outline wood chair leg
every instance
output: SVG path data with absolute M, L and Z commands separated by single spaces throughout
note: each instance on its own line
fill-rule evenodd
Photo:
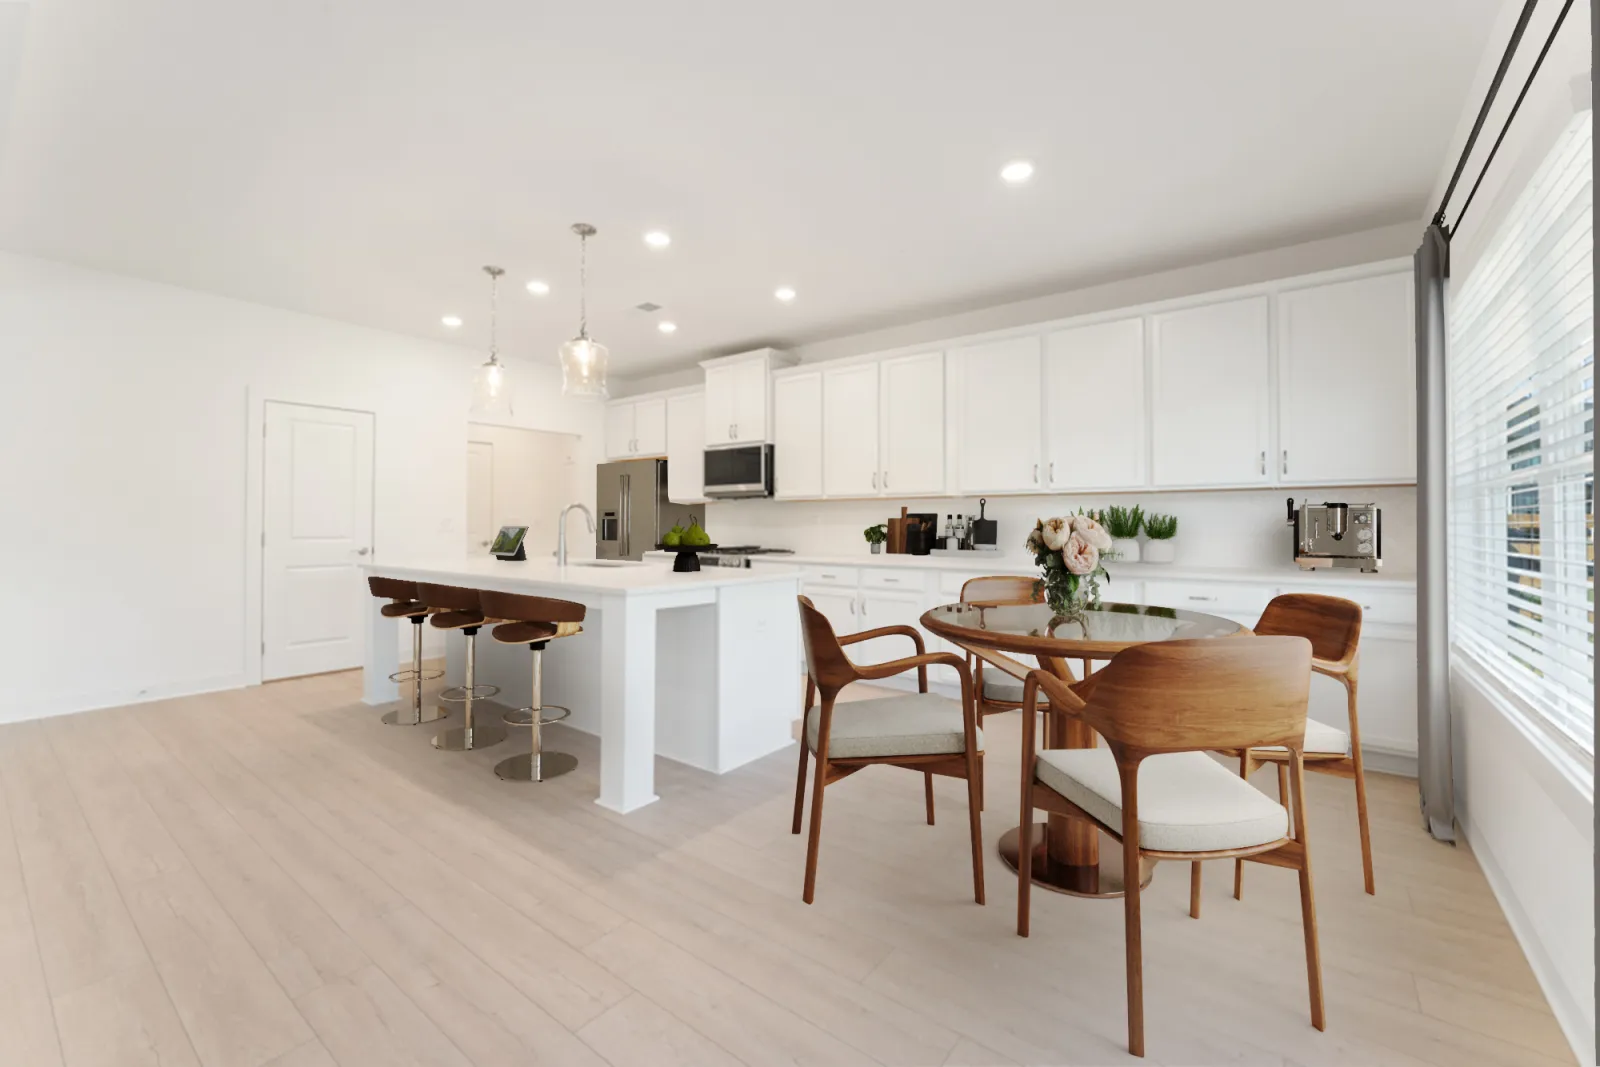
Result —
M 983 845 L 981 821 L 981 783 L 982 755 L 969 752 L 967 756 L 969 809 L 975 900 L 980 905 L 986 904 L 983 861 Z
M 827 761 L 824 751 L 817 754 L 816 766 L 813 773 L 813 793 L 809 832 L 803 896 L 804 903 L 813 903 L 818 858 L 823 799 L 827 775 Z
M 1344 679 L 1347 692 L 1347 706 L 1351 740 L 1359 831 L 1363 863 L 1364 887 L 1367 895 L 1375 895 L 1375 887 L 1365 778 L 1357 715 L 1357 679 L 1351 676 Z
M 933 776 L 931 772 L 925 772 L 925 796 L 926 818 L 927 824 L 931 826 L 935 824 L 933 784 Z
M 792 826 L 792 834 L 798 835 L 801 831 L 804 801 L 804 794 L 809 751 L 809 744 L 803 732 L 799 744 L 798 772 L 796 784 Z
M 1191 863 L 1190 894 L 1190 918 L 1199 919 L 1200 915 L 1201 892 L 1202 880 L 1201 864 L 1198 860 Z
M 1296 840 L 1302 845 L 1303 862 L 1299 872 L 1299 887 L 1306 956 L 1312 1025 L 1319 1031 L 1325 1030 L 1325 1019 L 1320 952 L 1311 875 L 1310 852 L 1307 840 L 1304 810 L 1304 774 L 1303 763 L 1295 758 L 1294 777 L 1295 813 L 1294 824 Z
M 1128 1043 L 1131 1055 L 1141 1057 L 1145 1055 L 1142 985 L 1142 940 L 1140 898 L 1140 855 L 1138 839 L 1136 784 L 1137 765 L 1121 768 L 1123 806 L 1123 866 L 1124 884 Z
M 1242 900 L 1242 887 L 1244 868 L 1244 861 L 1237 858 L 1234 862 L 1234 884 L 1233 895 L 1235 900 Z M 1240 777 L 1248 781 L 1252 768 L 1248 751 L 1243 751 L 1240 757 Z
M 1022 768 L 1020 833 L 1022 837 L 1019 844 L 1017 906 L 1017 934 L 1022 937 L 1029 937 L 1032 872 L 1031 838 L 1033 818 L 1033 796 L 1034 760 L 1032 754 L 1025 751 Z

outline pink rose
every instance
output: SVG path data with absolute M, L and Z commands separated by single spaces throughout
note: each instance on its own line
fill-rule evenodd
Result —
M 1042 535 L 1045 546 L 1049 549 L 1055 551 L 1062 550 L 1067 543 L 1071 530 L 1070 520 L 1065 518 L 1051 518 L 1042 522 Z
M 1080 534 L 1074 532 L 1067 539 L 1062 551 L 1063 563 L 1068 572 L 1078 576 L 1086 576 L 1094 572 L 1099 566 L 1099 550 Z
M 1113 542 L 1109 533 L 1103 526 L 1090 516 L 1081 514 L 1071 517 L 1071 530 L 1078 534 L 1099 552 L 1106 552 L 1111 550 Z

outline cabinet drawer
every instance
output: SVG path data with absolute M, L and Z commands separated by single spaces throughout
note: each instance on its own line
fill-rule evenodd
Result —
M 1247 616 L 1253 622 L 1277 592 L 1272 586 L 1229 582 L 1158 581 L 1145 580 L 1143 603 L 1160 606 L 1189 609 L 1204 612 Z
M 859 570 L 853 567 L 807 566 L 804 571 L 803 582 L 855 587 L 858 583 Z
M 919 593 L 925 590 L 927 585 L 927 572 L 920 570 L 910 570 L 879 568 L 863 568 L 860 572 L 862 589 L 878 589 L 905 590 Z
M 1417 623 L 1416 593 L 1406 590 L 1366 588 L 1356 585 L 1334 587 L 1318 585 L 1299 588 L 1285 588 L 1284 592 L 1299 592 L 1316 593 L 1348 599 L 1362 605 L 1364 624 L 1412 627 Z

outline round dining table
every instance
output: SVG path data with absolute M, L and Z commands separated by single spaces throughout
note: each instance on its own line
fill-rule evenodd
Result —
M 1079 660 L 1087 674 L 1093 661 L 1109 659 L 1130 646 L 1157 641 L 1249 635 L 1251 630 L 1228 619 L 1185 609 L 1105 602 L 1085 612 L 1081 621 L 1059 617 L 1044 603 L 967 603 L 942 604 L 920 617 L 923 628 L 1020 680 L 1033 668 L 1012 656 L 1025 655 L 1070 684 L 1079 681 L 1069 664 Z M 1124 889 L 1120 846 L 1109 848 L 1103 866 L 1100 855 L 1100 829 L 1088 820 L 1050 813 L 1045 822 L 1011 828 L 1000 840 L 1000 854 L 1014 871 L 1025 854 L 1031 859 L 1034 883 L 1050 889 L 1080 897 L 1121 897 Z M 1064 714 L 1048 714 L 1045 736 L 1049 748 L 1091 748 L 1097 745 L 1097 734 L 1078 718 Z M 1141 886 L 1148 883 L 1155 864 L 1147 859 L 1141 873 Z

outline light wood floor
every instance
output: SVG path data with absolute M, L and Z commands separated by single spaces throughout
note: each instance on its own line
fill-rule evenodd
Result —
M 434 752 L 429 728 L 382 727 L 350 674 L 0 727 L 0 1064 L 33 1067 L 424 1065 L 1106 1064 L 1136 1061 L 1125 1055 L 1121 905 L 1035 892 L 1032 938 L 1014 936 L 1014 879 L 993 852 L 993 841 L 1017 820 L 1017 716 L 988 721 L 988 907 L 972 904 L 961 782 L 938 782 L 939 825 L 924 826 L 919 776 L 886 767 L 829 788 L 816 905 L 800 903 L 804 839 L 788 834 L 794 749 L 721 778 L 659 762 L 660 803 L 623 819 L 596 807 L 596 743 L 572 732 L 550 732 L 584 761 L 577 772 L 540 788 L 498 782 L 489 769 L 513 744 L 468 755 Z M 1294 875 L 1252 865 L 1243 903 L 1231 900 L 1229 864 L 1208 869 L 1202 920 L 1187 919 L 1187 870 L 1159 868 L 1144 905 L 1149 1064 L 1570 1064 L 1571 1055 L 1469 851 L 1432 843 L 1419 828 L 1413 782 L 1374 776 L 1378 897 L 1363 895 L 1348 783 L 1313 776 L 1311 830 L 1328 994 L 1328 1032 L 1309 1028 Z

